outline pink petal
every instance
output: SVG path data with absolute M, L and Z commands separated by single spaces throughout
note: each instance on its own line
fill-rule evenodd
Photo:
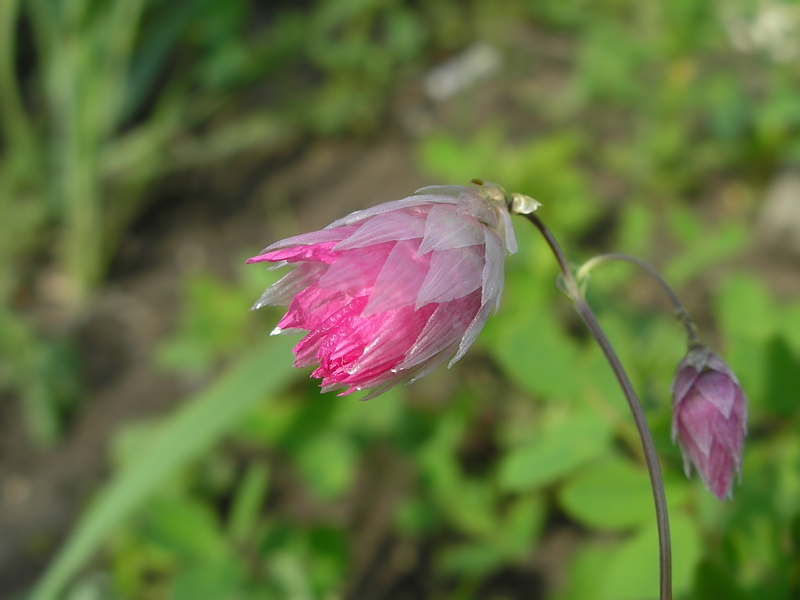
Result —
M 358 399 L 361 401 L 367 401 L 373 399 L 391 389 L 401 383 L 402 383 L 402 380 L 396 378 L 382 384 L 378 384 L 376 388 L 375 386 L 368 394 Z M 360 391 L 355 389 L 351 391 Z
M 683 364 L 679 366 L 672 384 L 671 390 L 674 400 L 674 404 L 679 404 L 689 390 L 697 380 L 699 376 L 699 372 L 690 366 Z
M 677 442 L 680 449 L 683 460 L 684 472 L 686 477 L 690 479 L 692 472 L 692 462 L 687 444 L 680 438 L 678 438 Z
M 432 208 L 425 223 L 423 240 L 419 250 L 419 254 L 425 254 L 433 250 L 440 250 L 470 246 L 484 243 L 483 227 L 477 220 L 472 217 L 457 214 L 454 207 L 447 205 L 437 205 Z
M 393 364 L 389 363 L 365 372 L 360 373 L 357 378 L 351 377 L 341 383 L 344 385 L 350 385 L 349 389 L 339 395 L 346 395 L 358 391 L 379 386 L 390 384 L 387 388 L 399 383 L 397 376 L 393 374 L 391 370 Z
M 707 488 L 720 500 L 724 500 L 731 497 L 732 493 L 732 487 L 735 470 L 732 458 L 729 454 L 720 451 L 716 451 L 711 453 L 702 470 L 698 469 L 698 472 Z
M 382 329 L 390 316 L 385 313 L 367 318 L 359 317 L 349 320 L 327 335 L 319 348 L 320 367 L 314 371 L 313 376 L 322 378 L 321 385 L 326 386 L 335 383 L 350 384 L 359 379 L 359 374 L 354 375 L 351 371 L 353 366 L 363 353 L 364 349 L 369 342 L 374 331 Z
M 448 364 L 448 368 L 452 367 L 458 360 L 460 360 L 475 340 L 485 324 L 490 313 L 491 307 L 490 303 L 482 306 L 466 330 L 460 342 L 458 352 Z
M 337 254 L 330 250 L 336 242 L 324 242 L 314 245 L 298 246 L 272 251 L 249 259 L 245 262 L 248 264 L 267 261 L 272 262 L 285 261 L 291 263 L 302 261 L 306 261 L 323 262 L 327 264 L 333 263 L 337 259 Z
M 702 394 L 704 398 L 718 409 L 727 420 L 730 416 L 736 396 L 736 386 L 728 376 L 715 371 L 706 371 L 700 375 L 695 384 L 695 388 Z
M 712 428 L 715 441 L 733 457 L 737 459 L 741 456 L 744 441 L 742 433 L 741 423 L 735 419 L 727 420 L 720 417 L 713 423 Z
M 367 317 L 361 317 L 348 325 L 347 335 L 328 336 L 319 349 L 320 367 L 314 372 L 314 376 L 323 377 L 323 388 L 336 384 L 354 386 L 347 393 L 363 388 L 370 387 L 396 379 L 397 375 L 392 370 L 402 357 L 404 353 L 418 336 L 433 309 L 414 312 L 410 306 L 397 311 L 390 311 Z
M 369 303 L 363 312 L 366 316 L 408 305 L 413 306 L 421 285 L 425 279 L 431 259 L 427 256 L 417 256 L 420 239 L 398 241 L 385 261 L 373 287 Z
M 274 250 L 295 246 L 310 245 L 327 242 L 337 242 L 345 239 L 353 233 L 357 228 L 357 226 L 351 226 L 332 229 L 325 229 L 311 232 L 283 239 L 267 247 L 258 254 L 262 255 Z
M 357 350 L 357 356 L 347 363 L 346 374 L 352 375 L 352 367 L 356 359 L 361 357 L 365 349 L 379 332 L 383 331 L 391 321 L 392 313 L 383 313 L 364 317 L 363 310 L 361 317 L 353 323 L 346 336 L 340 339 L 335 346 L 330 349 L 329 356 L 333 359 L 340 359 L 348 355 L 353 356 L 353 351 Z
M 414 192 L 414 195 L 443 196 L 450 196 L 457 197 L 466 191 L 473 191 L 472 188 L 460 185 L 431 185 L 419 189 Z
M 425 328 L 435 310 L 435 306 L 428 306 L 416 311 L 410 305 L 393 312 L 382 328 L 372 333 L 372 341 L 366 346 L 362 355 L 352 367 L 351 373 L 369 369 L 390 362 L 394 365 L 408 352 Z
M 506 248 L 509 254 L 514 254 L 518 251 L 518 247 L 512 221 L 509 212 L 504 209 L 501 213 Z
M 347 305 L 332 315 L 300 341 L 293 350 L 296 355 L 295 366 L 300 367 L 308 366 L 316 362 L 315 355 L 326 337 L 332 335 L 342 336 L 351 328 L 354 321 L 361 313 L 368 300 L 368 296 L 360 296 L 355 298 Z
M 459 196 L 459 202 L 457 211 L 462 214 L 471 216 L 495 229 L 498 225 L 497 215 L 487 200 L 482 197 L 474 190 L 468 190 Z
M 334 251 L 366 247 L 379 243 L 418 238 L 423 236 L 425 229 L 425 215 L 403 210 L 398 210 L 371 218 L 358 228 L 352 235 L 335 246 Z
M 416 367 L 412 367 L 410 371 L 414 375 L 409 379 L 408 384 L 413 383 L 431 372 L 436 368 L 447 360 L 447 358 L 453 354 L 457 348 L 457 344 L 453 343 L 438 354 L 430 358 Z
M 485 234 L 485 263 L 482 274 L 482 293 L 481 304 L 491 303 L 496 313 L 499 307 L 504 281 L 504 263 L 505 255 L 503 246 L 499 236 L 487 228 L 484 232 Z
M 702 454 L 707 456 L 711 450 L 713 440 L 712 429 L 712 422 L 719 414 L 716 407 L 708 403 L 698 394 L 688 395 L 680 406 L 678 415 L 680 436 L 692 442 Z
M 370 247 L 368 250 L 358 249 L 343 251 L 336 261 L 330 266 L 328 270 L 320 279 L 318 283 L 322 287 L 338 290 L 356 290 L 373 287 L 375 282 L 394 246 L 394 243 L 388 242 Z
M 370 387 L 377 386 L 376 389 L 361 399 L 363 401 L 369 400 L 399 384 L 403 383 L 410 385 L 422 377 L 428 374 L 442 363 L 450 353 L 447 349 L 427 362 L 407 370 L 400 371 L 390 378 L 391 373 L 386 375 L 381 376 L 362 384 L 364 389 Z M 455 350 L 452 346 L 449 350 Z
M 475 246 L 435 251 L 431 254 L 430 267 L 416 298 L 416 307 L 420 307 L 432 302 L 446 302 L 466 295 L 480 288 L 482 283 L 482 274 L 484 265 L 483 248 Z
M 281 279 L 266 289 L 257 302 L 253 305 L 252 310 L 256 310 L 264 306 L 289 304 L 293 297 L 312 284 L 328 269 L 327 265 L 318 263 L 305 263 L 300 265 Z
M 326 229 L 351 225 L 367 218 L 372 217 L 392 211 L 414 207 L 426 207 L 435 203 L 458 204 L 458 199 L 449 196 L 427 195 L 422 195 L 418 196 L 413 196 L 400 200 L 393 201 L 380 204 L 367 209 L 357 211 L 328 225 Z
M 355 346 L 348 352 L 328 355 L 326 347 L 320 350 L 321 360 L 320 368 L 315 372 L 315 376 L 323 377 L 322 385 L 329 385 L 335 383 L 352 386 L 358 389 L 369 387 L 388 381 L 395 377 L 392 368 L 400 359 L 396 356 L 388 356 L 380 361 L 373 361 L 369 366 L 359 368 L 355 367 L 369 340 L 361 338 Z M 372 318 L 384 319 L 387 313 L 383 313 Z
M 293 299 L 287 312 L 277 325 L 278 334 L 285 329 L 304 329 L 310 331 L 316 329 L 332 315 L 348 305 L 354 298 L 354 294 L 346 292 L 331 290 L 314 285 L 302 291 Z
M 738 386 L 739 384 L 738 380 L 733 372 L 724 360 L 712 352 L 707 359 L 707 364 L 708 368 L 723 374 L 727 376 L 730 379 Z
M 478 311 L 480 307 L 479 293 L 475 292 L 467 296 L 450 302 L 439 304 L 429 319 L 419 336 L 408 350 L 403 361 L 398 366 L 398 370 L 406 370 L 425 362 L 455 343 L 462 337 Z

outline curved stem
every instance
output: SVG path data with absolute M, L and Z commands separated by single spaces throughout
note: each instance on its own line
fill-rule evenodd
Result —
M 566 292 L 574 303 L 576 311 L 601 348 L 613 371 L 624 393 L 640 436 L 653 492 L 659 540 L 660 574 L 660 600 L 672 600 L 671 547 L 668 513 L 661 470 L 652 436 L 637 395 L 619 359 L 591 309 L 584 299 L 566 258 L 556 239 L 540 219 L 534 214 L 522 215 L 534 224 L 542 234 L 555 255 L 563 276 Z
M 589 274 L 592 268 L 603 262 L 614 260 L 627 262 L 638 266 L 650 274 L 659 284 L 668 297 L 674 308 L 676 318 L 680 320 L 687 332 L 690 347 L 700 343 L 696 327 L 689 317 L 688 312 L 679 300 L 673 290 L 654 267 L 648 263 L 636 257 L 621 253 L 609 253 L 595 256 L 582 265 L 576 273 L 575 278 L 580 281 Z

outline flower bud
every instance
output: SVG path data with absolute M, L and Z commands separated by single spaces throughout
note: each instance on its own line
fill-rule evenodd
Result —
M 741 474 L 742 449 L 747 427 L 746 423 L 747 413 L 745 396 L 736 377 L 726 363 L 708 347 L 696 346 L 691 348 L 678 367 L 672 385 L 673 405 L 672 440 L 677 440 L 683 455 L 686 475 L 690 477 L 692 464 L 705 485 L 719 500 L 731 498 L 734 473 Z
M 492 184 L 484 184 L 475 189 L 463 186 L 434 186 L 418 190 L 413 196 L 352 213 L 321 230 L 278 241 L 247 262 L 273 262 L 280 266 L 295 264 L 297 268 L 266 290 L 253 308 L 287 303 L 290 307 L 272 334 L 304 330 L 308 332 L 294 349 L 296 368 L 319 364 L 311 376 L 321 378 L 322 391 L 347 388 L 344 394 L 372 387 L 371 398 L 402 382 L 413 382 L 450 357 L 450 366 L 464 355 L 501 299 L 505 254 L 516 252 L 516 242 L 503 191 Z

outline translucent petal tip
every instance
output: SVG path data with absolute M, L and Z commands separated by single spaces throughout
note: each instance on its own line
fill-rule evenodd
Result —
M 537 210 L 541 205 L 541 203 L 531 197 L 517 193 L 513 193 L 511 197 L 512 199 L 511 212 L 515 214 L 522 214 L 520 215 L 530 214 Z

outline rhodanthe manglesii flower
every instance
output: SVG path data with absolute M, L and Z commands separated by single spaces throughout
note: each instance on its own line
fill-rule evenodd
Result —
M 731 498 L 735 472 L 741 474 L 742 450 L 747 427 L 746 398 L 735 375 L 724 361 L 707 347 L 699 346 L 691 348 L 679 365 L 672 385 L 673 405 L 672 438 L 677 439 L 683 455 L 686 474 L 690 477 L 692 464 L 707 488 L 721 500 Z
M 505 254 L 517 251 L 516 241 L 502 189 L 489 183 L 476 188 L 461 186 L 434 186 L 418 190 L 413 196 L 352 213 L 321 230 L 278 241 L 247 261 L 298 265 L 294 270 L 266 290 L 254 307 L 286 304 L 290 307 L 272 334 L 309 331 L 294 348 L 296 368 L 320 363 L 311 376 L 321 378 L 322 391 L 345 388 L 344 394 L 373 387 L 371 398 L 398 384 L 419 378 L 450 357 L 450 366 L 464 355 L 501 299 Z

